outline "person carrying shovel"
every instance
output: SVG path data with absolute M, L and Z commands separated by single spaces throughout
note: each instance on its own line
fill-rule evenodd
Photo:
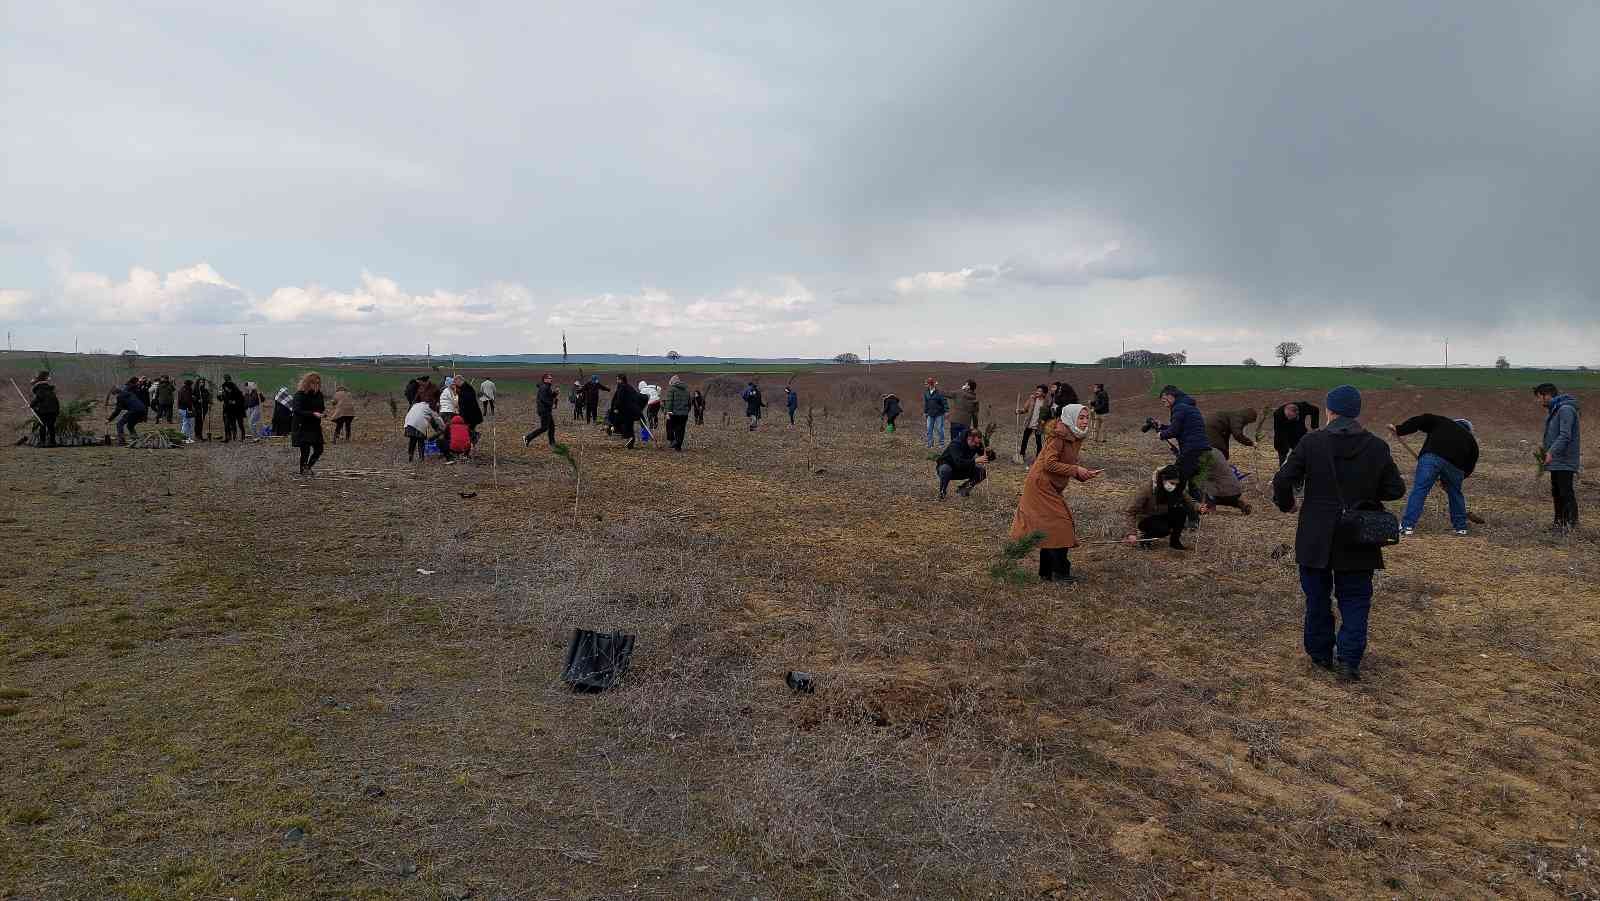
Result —
M 1443 482 L 1448 502 L 1450 519 L 1455 535 L 1468 536 L 1469 515 L 1463 489 L 1464 480 L 1472 475 L 1479 458 L 1479 447 L 1468 419 L 1453 419 L 1426 412 L 1388 427 L 1410 451 L 1403 437 L 1420 431 L 1427 435 L 1421 453 L 1412 452 L 1417 459 L 1417 469 L 1401 521 L 1402 535 L 1411 536 L 1424 511 L 1424 504 L 1435 483 Z

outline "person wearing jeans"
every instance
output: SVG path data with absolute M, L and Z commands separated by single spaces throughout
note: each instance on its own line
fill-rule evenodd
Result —
M 943 393 L 938 390 L 936 380 L 930 377 L 926 382 L 926 388 L 923 396 L 926 425 L 926 442 L 928 448 L 942 447 L 946 443 L 945 420 L 948 409 L 948 400 Z
M 1553 531 L 1559 535 L 1569 534 L 1579 526 L 1579 515 L 1575 487 L 1576 475 L 1580 468 L 1580 425 L 1579 410 L 1575 397 L 1560 393 L 1555 384 L 1545 383 L 1535 388 L 1535 396 L 1547 412 L 1542 447 L 1544 451 L 1543 468 L 1550 474 L 1554 514 Z
M 1335 671 L 1340 681 L 1358 681 L 1367 643 L 1374 571 L 1385 566 L 1380 546 L 1352 543 L 1343 527 L 1344 511 L 1382 509 L 1382 504 L 1405 496 L 1405 485 L 1386 443 L 1365 430 L 1357 418 L 1361 410 L 1361 394 L 1348 384 L 1329 393 L 1326 408 L 1336 417 L 1326 428 L 1306 435 L 1296 446 L 1271 482 L 1275 504 L 1286 514 L 1300 509 L 1294 550 L 1307 607 L 1303 627 L 1303 648 L 1315 666 Z M 1332 605 L 1337 601 L 1340 623 L 1335 634 Z M 1304 503 L 1296 501 L 1296 485 L 1304 483 Z
M 1451 524 L 1457 535 L 1468 535 L 1467 503 L 1463 492 L 1463 482 L 1474 472 L 1479 456 L 1479 448 L 1469 420 L 1450 418 L 1433 414 L 1420 414 L 1388 428 L 1400 438 L 1421 431 L 1428 436 L 1419 456 L 1412 488 L 1401 521 L 1402 533 L 1411 535 L 1424 512 L 1426 498 L 1437 482 L 1443 482 L 1448 500 Z

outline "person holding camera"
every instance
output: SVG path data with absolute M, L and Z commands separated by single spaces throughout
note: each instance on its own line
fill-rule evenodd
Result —
M 1357 418 L 1363 405 L 1359 390 L 1346 384 L 1331 391 L 1325 407 L 1335 418 L 1324 428 L 1303 437 L 1272 481 L 1275 504 L 1285 513 L 1296 512 L 1295 485 L 1304 481 L 1304 501 L 1299 510 L 1295 553 L 1305 600 L 1304 649 L 1316 666 L 1335 671 L 1341 681 L 1357 681 L 1366 646 L 1375 570 L 1384 568 L 1381 544 L 1398 541 L 1398 521 L 1393 521 L 1393 538 L 1370 535 L 1363 512 L 1394 518 L 1383 512 L 1383 502 L 1404 498 L 1407 489 L 1387 443 L 1366 431 Z M 1336 597 L 1340 620 L 1336 637 L 1330 604 Z

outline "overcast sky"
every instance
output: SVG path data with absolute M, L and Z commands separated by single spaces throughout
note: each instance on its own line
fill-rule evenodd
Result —
M 246 330 L 255 354 L 555 352 L 565 328 L 573 351 L 828 356 L 845 350 L 906 359 L 1091 360 L 1126 346 L 1188 352 L 1196 363 L 1268 359 L 1277 340 L 1300 340 L 1308 363 L 1441 363 L 1447 337 L 1453 362 L 1600 364 L 1600 4 L 1589 2 L 1006 2 L 450 3 L 91 3 L 0 2 L 0 317 L 17 347 L 235 353 Z

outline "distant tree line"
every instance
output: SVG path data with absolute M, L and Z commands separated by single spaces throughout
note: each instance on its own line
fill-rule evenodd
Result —
M 1096 365 L 1106 368 L 1155 368 L 1186 365 L 1187 359 L 1186 352 L 1160 353 L 1144 349 L 1125 351 L 1120 355 L 1101 358 Z

